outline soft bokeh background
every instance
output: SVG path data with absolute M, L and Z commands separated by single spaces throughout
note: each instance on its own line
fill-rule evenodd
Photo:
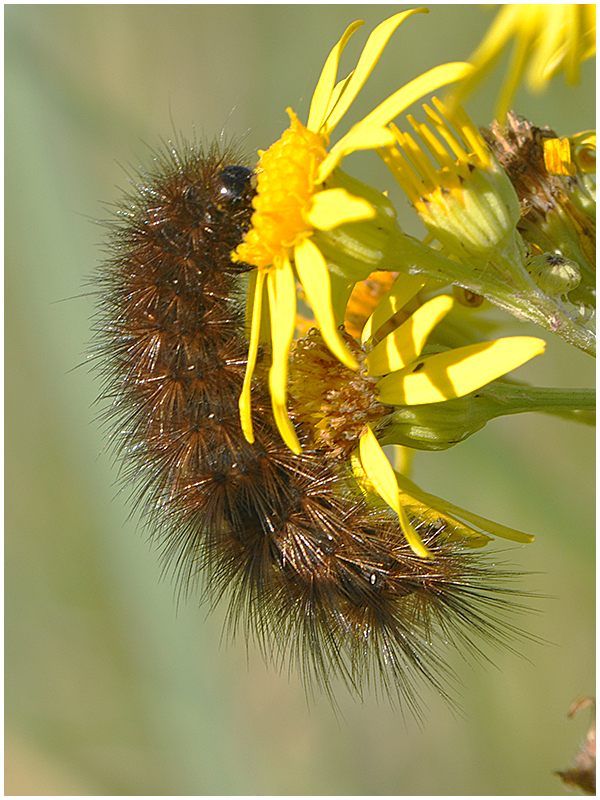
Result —
M 286 125 L 288 104 L 305 120 L 310 97 L 327 53 L 352 19 L 367 20 L 342 67 L 350 70 L 368 31 L 401 6 L 134 5 L 6 5 L 6 233 L 7 451 L 6 630 L 7 794 L 162 795 L 260 794 L 559 795 L 567 793 L 551 771 L 568 766 L 587 727 L 588 713 L 568 722 L 565 712 L 576 695 L 594 692 L 593 436 L 589 429 L 556 419 L 528 415 L 496 422 L 451 452 L 418 456 L 415 476 L 424 488 L 490 517 L 537 534 L 537 543 L 526 547 L 501 546 L 515 565 L 538 573 L 525 579 L 524 587 L 553 597 L 535 602 L 541 611 L 522 620 L 522 626 L 548 644 L 522 643 L 522 659 L 510 653 L 491 653 L 495 666 L 469 666 L 456 656 L 463 716 L 455 716 L 430 689 L 423 689 L 424 714 L 420 724 L 372 698 L 357 704 L 340 685 L 337 716 L 323 697 L 308 705 L 299 680 L 268 670 L 251 646 L 221 643 L 222 611 L 210 616 L 193 601 L 177 608 L 170 583 L 162 579 L 158 560 L 115 487 L 115 473 L 94 418 L 97 383 L 84 362 L 93 302 L 85 281 L 102 258 L 103 230 L 94 223 L 127 184 L 125 169 L 147 161 L 149 147 L 178 131 L 203 137 L 244 136 L 249 154 L 274 142 Z M 435 64 L 468 58 L 493 16 L 482 6 L 444 4 L 406 21 L 396 33 L 348 121 L 354 121 L 400 85 Z M 594 66 L 586 63 L 581 85 L 573 90 L 559 77 L 541 99 L 520 92 L 514 106 L 537 124 L 549 124 L 563 135 L 594 126 Z M 591 359 L 553 340 L 546 355 L 520 371 L 520 377 L 550 386 L 587 386 L 594 380 Z M 391 182 L 373 154 L 346 161 L 347 169 L 385 189 Z M 477 123 L 488 123 L 498 83 L 495 77 L 468 107 Z M 418 230 L 406 203 L 397 192 L 402 223 L 409 232 Z M 510 319 L 505 333 L 528 332 Z

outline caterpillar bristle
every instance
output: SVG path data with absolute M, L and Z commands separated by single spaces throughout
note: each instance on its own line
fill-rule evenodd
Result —
M 247 348 L 239 280 L 246 266 L 232 263 L 230 256 L 250 226 L 253 193 L 251 175 L 236 149 L 203 148 L 183 142 L 157 153 L 152 170 L 140 177 L 110 226 L 110 257 L 96 276 L 99 300 L 94 355 L 103 379 L 104 418 L 121 461 L 121 481 L 132 489 L 133 504 L 152 533 L 183 594 L 199 588 L 213 604 L 229 593 L 228 626 L 257 641 L 267 659 L 297 665 L 309 686 L 314 682 L 329 692 L 333 678 L 340 677 L 360 696 L 374 685 L 416 709 L 416 682 L 423 677 L 448 698 L 445 686 L 452 676 L 443 654 L 446 641 L 474 651 L 470 631 L 502 644 L 512 633 L 502 617 L 510 601 L 502 573 L 459 544 L 449 542 L 433 523 L 413 519 L 434 560 L 422 560 L 411 551 L 394 513 L 371 505 L 350 485 L 345 462 L 325 457 L 297 425 L 304 452 L 295 456 L 282 441 L 273 420 L 265 381 L 255 376 L 252 392 L 255 444 L 247 443 L 240 428 L 238 401 L 245 369 Z

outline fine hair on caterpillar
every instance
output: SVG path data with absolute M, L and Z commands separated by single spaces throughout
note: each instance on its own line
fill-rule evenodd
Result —
M 251 224 L 253 188 L 252 173 L 234 148 L 200 147 L 182 142 L 155 155 L 153 170 L 140 176 L 134 191 L 121 204 L 110 230 L 110 257 L 97 273 L 98 309 L 95 327 L 95 358 L 103 379 L 104 412 L 121 464 L 122 480 L 131 487 L 135 505 L 184 592 L 200 584 L 205 597 L 214 603 L 228 594 L 230 625 L 257 641 L 266 659 L 298 665 L 309 688 L 314 682 L 329 691 L 333 679 L 340 676 L 359 696 L 372 685 L 416 708 L 415 684 L 422 677 L 445 695 L 451 672 L 443 657 L 447 643 L 479 655 L 472 633 L 509 647 L 517 632 L 503 618 L 514 605 L 506 584 L 512 573 L 497 569 L 487 558 L 448 538 L 447 523 L 411 517 L 433 559 L 422 559 L 412 551 L 392 510 L 370 504 L 350 478 L 347 461 L 326 456 L 314 443 L 306 421 L 293 419 L 304 452 L 295 456 L 282 441 L 273 420 L 264 365 L 259 364 L 252 387 L 252 417 L 255 440 L 251 445 L 242 435 L 238 405 L 248 351 L 242 294 L 246 265 L 233 263 L 230 256 Z

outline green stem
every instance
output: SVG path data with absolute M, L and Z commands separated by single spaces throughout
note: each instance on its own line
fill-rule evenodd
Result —
M 590 389 L 565 389 L 538 387 L 519 384 L 506 380 L 497 380 L 466 396 L 438 403 L 397 407 L 387 416 L 381 420 L 377 430 L 377 437 L 381 444 L 399 444 L 414 448 L 428 450 L 444 450 L 466 439 L 484 427 L 490 420 L 507 415 L 529 412 L 545 413 L 591 425 L 595 425 L 595 391 Z
M 388 262 L 395 261 L 398 269 L 403 266 L 411 272 L 421 273 L 437 279 L 458 284 L 475 293 L 484 296 L 491 302 L 522 321 L 530 321 L 554 333 L 588 354 L 596 356 L 595 334 L 584 323 L 574 319 L 565 307 L 560 297 L 549 296 L 539 289 L 527 272 L 523 271 L 521 285 L 508 286 L 508 279 L 515 283 L 515 275 L 512 263 L 499 264 L 495 269 L 490 263 L 488 271 L 478 270 L 447 258 L 418 240 L 398 230 L 390 236 L 385 262 L 380 269 L 391 269 Z
M 528 412 L 538 412 L 556 415 L 586 424 L 595 425 L 595 414 L 596 400 L 595 389 L 565 389 L 541 387 L 514 384 L 509 382 L 495 381 L 480 390 L 488 399 L 497 402 L 496 413 L 490 418 L 513 414 Z

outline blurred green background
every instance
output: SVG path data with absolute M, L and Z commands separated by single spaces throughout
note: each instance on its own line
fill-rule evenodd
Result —
M 524 579 L 524 587 L 548 596 L 519 624 L 548 644 L 522 643 L 522 659 L 508 652 L 490 653 L 494 665 L 470 665 L 455 655 L 462 715 L 453 715 L 431 689 L 423 688 L 424 717 L 418 722 L 372 697 L 359 704 L 339 686 L 337 715 L 324 697 L 309 705 L 298 677 L 268 670 L 252 647 L 221 641 L 222 610 L 210 616 L 193 601 L 176 606 L 173 588 L 115 484 L 116 473 L 95 420 L 98 383 L 84 363 L 93 303 L 86 281 L 102 258 L 103 229 L 96 225 L 127 185 L 126 171 L 148 161 L 148 149 L 173 134 L 242 137 L 249 155 L 271 144 L 286 126 L 288 104 L 304 119 L 324 59 L 347 25 L 357 17 L 367 20 L 341 66 L 351 69 L 368 31 L 402 6 L 294 5 L 9 5 L 5 7 L 6 61 L 6 636 L 7 794 L 160 795 L 278 794 L 337 795 L 566 795 L 553 770 L 567 768 L 588 725 L 588 714 L 568 722 L 565 711 L 576 695 L 594 692 L 594 488 L 592 431 L 562 420 L 528 415 L 499 421 L 451 452 L 418 455 L 415 477 L 424 488 L 489 517 L 538 535 L 536 543 L 522 548 L 500 543 L 503 558 L 535 574 Z M 440 62 L 467 59 L 488 26 L 493 11 L 480 6 L 444 4 L 406 21 L 395 35 L 348 118 L 350 124 L 406 81 Z M 578 88 L 568 88 L 560 76 L 542 98 L 520 92 L 513 106 L 537 124 L 548 124 L 563 135 L 595 126 L 594 65 L 587 62 Z M 592 386 L 592 360 L 552 339 L 546 356 L 521 369 L 518 376 L 547 386 Z M 406 204 L 373 154 L 348 158 L 346 169 L 392 192 L 405 230 L 419 230 Z M 467 107 L 478 124 L 489 122 L 499 81 L 496 75 Z M 505 333 L 540 333 L 509 320 Z

